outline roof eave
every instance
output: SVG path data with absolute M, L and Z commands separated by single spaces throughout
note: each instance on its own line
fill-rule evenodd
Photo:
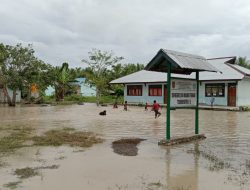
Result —
M 193 72 L 199 71 L 217 72 L 221 72 L 215 68 L 213 69 L 202 69 L 194 68 L 196 69 L 191 68 L 187 68 L 179 62 L 177 63 L 170 57 L 164 49 L 160 49 L 158 52 L 149 63 L 148 63 L 144 69 L 147 70 L 161 72 L 166 72 L 167 68 L 167 63 L 165 66 L 164 63 L 168 62 L 172 65 L 172 69 L 171 73 L 182 74 L 190 74 Z M 204 60 L 205 61 L 206 61 L 205 57 Z M 155 67 L 155 68 L 153 67 L 154 65 Z

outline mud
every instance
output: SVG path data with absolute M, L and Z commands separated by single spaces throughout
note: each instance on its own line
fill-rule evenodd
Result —
M 137 145 L 142 141 L 146 140 L 147 139 L 133 138 L 126 138 L 128 139 L 123 139 L 117 140 L 112 142 L 112 147 L 114 152 L 121 155 L 128 156 L 136 156 L 138 154 L 138 150 Z

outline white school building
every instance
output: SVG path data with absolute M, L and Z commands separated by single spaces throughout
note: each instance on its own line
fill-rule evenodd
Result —
M 210 105 L 213 101 L 213 105 L 228 106 L 250 106 L 250 70 L 235 64 L 236 57 L 223 57 L 219 58 L 206 59 L 208 62 L 220 72 L 200 72 L 199 77 L 199 104 Z M 144 104 L 147 102 L 152 103 L 154 99 L 161 104 L 166 104 L 167 98 L 167 92 L 166 88 L 167 78 L 167 73 L 143 70 L 111 81 L 111 84 L 124 84 L 124 101 L 137 104 L 141 103 Z M 190 75 L 182 74 L 172 74 L 171 89 L 171 106 L 180 105 L 186 106 L 190 105 L 191 106 L 195 104 L 196 88 L 195 73 L 191 73 Z

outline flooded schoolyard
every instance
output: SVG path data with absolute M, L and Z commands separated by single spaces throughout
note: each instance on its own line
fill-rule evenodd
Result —
M 233 189 L 250 189 L 250 112 L 210 111 L 200 110 L 200 132 L 206 135 L 207 139 L 194 143 L 184 144 L 167 148 L 158 146 L 157 142 L 165 137 L 165 108 L 160 118 L 154 119 L 154 112 L 144 111 L 144 107 L 129 107 L 129 111 L 125 112 L 121 106 L 116 110 L 111 107 L 97 107 L 93 104 L 82 105 L 41 107 L 37 106 L 25 106 L 13 108 L 0 106 L 0 139 L 8 136 L 22 128 L 27 136 L 41 135 L 48 131 L 53 129 L 74 128 L 78 131 L 89 131 L 97 135 L 105 141 L 89 147 L 70 146 L 66 145 L 58 146 L 35 146 L 28 137 L 23 146 L 18 147 L 12 152 L 0 153 L 0 189 L 21 189 L 30 190 L 55 189 L 66 190 L 71 189 L 102 190 L 145 189 L 149 190 L 160 189 L 188 190 Z M 171 115 L 171 136 L 180 136 L 194 134 L 194 110 L 172 110 Z M 137 155 L 129 156 L 117 154 L 112 147 L 112 142 L 123 138 L 137 138 L 146 139 L 135 145 L 138 149 Z M 32 171 L 24 170 L 31 175 L 24 177 L 16 174 L 18 170 L 33 167 Z M 99 116 L 98 113 L 104 109 L 108 111 L 106 116 Z

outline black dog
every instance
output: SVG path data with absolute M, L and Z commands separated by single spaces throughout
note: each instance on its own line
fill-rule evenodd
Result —
M 101 112 L 100 111 L 99 115 L 106 115 L 106 110 L 105 110 Z

